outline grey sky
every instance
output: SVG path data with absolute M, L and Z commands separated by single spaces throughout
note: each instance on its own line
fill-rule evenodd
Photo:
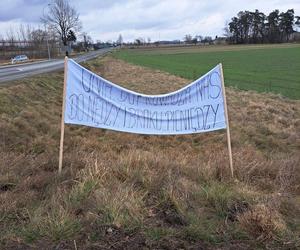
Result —
M 116 40 L 120 33 L 126 41 L 141 37 L 150 37 L 152 41 L 168 39 L 183 39 L 185 34 L 219 36 L 223 34 L 223 29 L 227 21 L 228 21 L 241 10 L 248 10 L 253 11 L 257 8 L 267 14 L 274 9 L 285 11 L 290 8 L 294 8 L 296 15 L 300 15 L 300 0 L 268 0 L 264 1 L 254 0 L 246 0 L 242 1 L 234 0 L 229 0 L 225 1 L 219 0 L 135 0 L 70 0 L 71 5 L 75 6 L 79 13 L 83 26 L 83 30 L 87 32 L 95 40 Z M 21 23 L 35 26 L 39 26 L 39 19 L 47 5 L 52 0 L 0 0 L 0 34 L 5 37 L 6 31 L 17 26 Z

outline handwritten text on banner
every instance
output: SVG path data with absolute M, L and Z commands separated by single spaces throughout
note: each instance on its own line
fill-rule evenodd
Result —
M 145 95 L 128 90 L 106 80 L 84 68 L 69 58 L 68 63 L 66 94 L 65 123 L 76 124 L 127 132 L 145 134 L 185 134 L 211 131 L 226 128 L 221 77 L 221 65 L 219 65 L 197 80 L 185 87 L 177 91 L 168 94 L 158 95 Z

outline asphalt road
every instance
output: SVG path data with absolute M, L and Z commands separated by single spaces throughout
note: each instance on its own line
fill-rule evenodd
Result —
M 64 59 L 54 59 L 56 60 L 51 60 L 38 62 L 21 64 L 5 66 L 0 67 L 0 85 L 6 84 L 8 82 L 19 79 L 38 74 L 45 73 L 58 70 L 63 69 L 64 65 Z M 97 57 L 103 55 L 112 50 L 112 48 L 105 48 L 107 49 L 102 49 L 94 51 L 72 58 L 77 62 L 81 62 L 89 60 Z

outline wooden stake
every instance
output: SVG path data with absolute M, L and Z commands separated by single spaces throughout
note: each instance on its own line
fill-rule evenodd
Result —
M 60 176 L 62 170 L 63 154 L 64 135 L 65 124 L 64 121 L 65 105 L 66 87 L 67 77 L 67 73 L 68 67 L 67 66 L 68 58 L 66 55 L 64 62 L 64 78 L 63 95 L 62 111 L 61 126 L 61 132 L 60 143 L 59 160 L 59 167 L 58 172 Z
M 230 168 L 231 172 L 231 176 L 233 177 L 233 162 L 232 158 L 231 141 L 230 132 L 229 123 L 228 114 L 226 98 L 225 87 L 224 81 L 223 68 L 221 62 L 220 64 L 221 74 L 222 88 L 224 104 L 225 118 L 226 120 L 227 140 L 229 155 Z

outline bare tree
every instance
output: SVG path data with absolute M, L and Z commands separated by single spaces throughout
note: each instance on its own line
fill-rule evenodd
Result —
M 31 25 L 27 24 L 26 26 L 22 24 L 20 24 L 18 29 L 16 29 L 16 30 L 18 37 L 19 40 L 24 42 L 29 41 L 31 41 L 33 39 L 32 34 L 35 30 Z
M 85 51 L 89 51 L 89 49 L 93 43 L 93 41 L 91 37 L 92 36 L 90 36 L 85 32 L 82 33 L 83 41 L 83 46 Z
M 68 46 L 68 35 L 70 31 L 71 30 L 75 32 L 79 31 L 81 28 L 81 23 L 79 19 L 79 15 L 76 10 L 75 8 L 70 5 L 68 0 L 54 0 L 48 7 L 48 12 L 41 18 L 42 22 L 49 26 L 50 28 L 54 29 L 59 36 L 64 46 Z M 68 55 L 68 53 L 66 50 L 66 55 Z
M 31 36 L 33 44 L 36 46 L 41 46 L 44 42 L 46 38 L 46 32 L 40 29 L 36 29 L 31 32 Z
M 192 36 L 190 34 L 186 34 L 188 35 L 185 35 L 184 39 L 185 43 L 189 44 L 192 43 Z
M 12 27 L 10 25 L 10 28 L 6 31 L 6 35 L 7 39 L 11 46 L 14 46 L 14 42 L 16 41 L 16 36 L 14 31 Z
M 143 43 L 142 42 L 141 38 L 136 38 L 138 39 L 135 39 L 134 43 L 139 46 Z
M 196 35 L 195 37 L 197 40 L 197 42 L 201 43 L 202 39 L 203 41 L 203 36 L 199 35 Z
M 146 44 L 145 43 L 145 39 L 141 37 L 140 37 L 136 39 L 135 39 L 134 43 L 139 46 L 142 45 Z
M 26 27 L 26 34 L 27 40 L 31 41 L 32 39 L 32 33 L 34 29 L 32 26 L 28 24 Z
M 5 42 L 5 41 L 2 35 L 0 33 L 0 50 L 4 48 Z
M 120 34 L 116 42 L 118 46 L 119 45 L 121 47 L 123 43 L 123 38 L 121 34 Z
M 25 27 L 23 24 L 20 24 L 19 26 L 19 30 L 17 30 L 18 35 L 19 39 L 19 40 L 26 41 L 27 39 Z

